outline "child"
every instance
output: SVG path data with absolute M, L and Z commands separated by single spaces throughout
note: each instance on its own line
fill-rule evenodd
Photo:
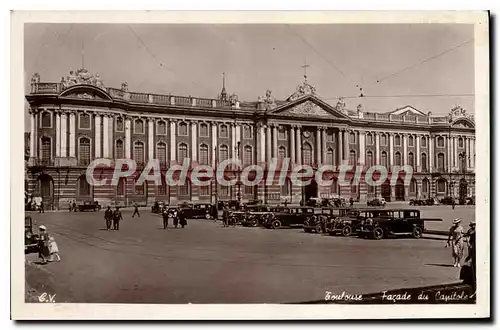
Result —
M 52 236 L 50 237 L 49 238 L 49 248 L 50 256 L 51 260 L 54 260 L 55 257 L 55 261 L 61 261 L 61 259 L 58 252 L 59 252 L 57 244 L 54 238 Z

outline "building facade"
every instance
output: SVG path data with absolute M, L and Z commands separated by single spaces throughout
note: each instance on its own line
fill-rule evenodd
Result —
M 337 195 L 362 201 L 379 195 L 391 201 L 450 195 L 461 197 L 475 195 L 475 117 L 459 107 L 451 109 L 448 116 L 434 116 L 409 106 L 385 113 L 367 113 L 360 104 L 355 111 L 349 109 L 341 98 L 335 107 L 323 101 L 306 78 L 286 100 L 276 100 L 270 91 L 253 102 L 239 101 L 236 95 L 229 95 L 224 86 L 219 96 L 213 99 L 128 92 L 127 82 L 119 88 L 105 87 L 97 74 L 93 75 L 86 69 L 81 69 L 63 78 L 60 83 L 41 82 L 38 73 L 31 78 L 31 92 L 27 96 L 31 125 L 25 187 L 29 193 L 43 197 L 47 206 L 66 207 L 70 201 L 96 200 L 100 202 L 127 205 L 134 202 L 144 205 L 160 200 L 175 204 L 180 201 L 248 200 L 259 199 L 272 203 L 287 200 L 295 203 L 309 198 Z M 294 186 L 288 177 L 282 185 L 273 177 L 270 185 L 246 186 L 238 183 L 231 187 L 220 186 L 215 180 L 203 187 L 187 182 L 180 186 L 168 186 L 163 178 L 161 186 L 148 181 L 141 185 L 135 185 L 137 174 L 119 180 L 118 185 L 90 186 L 85 177 L 87 166 L 96 158 L 122 159 L 131 157 L 138 164 L 138 174 L 148 159 L 158 159 L 163 173 L 172 166 L 190 157 L 193 166 L 197 164 L 214 166 L 229 158 L 238 158 L 244 165 L 269 164 L 272 158 L 278 158 L 278 166 L 283 166 L 282 159 L 289 158 L 288 174 L 295 165 L 311 165 L 314 169 L 324 164 L 339 165 L 344 160 L 353 166 L 347 177 L 361 167 L 365 170 L 373 165 L 382 165 L 389 169 L 390 176 L 400 174 L 391 172 L 392 166 L 409 165 L 413 167 L 412 180 L 407 184 L 400 176 L 392 186 L 388 180 L 378 188 L 367 184 L 364 179 L 345 185 L 339 185 L 335 172 L 331 176 L 331 184 L 324 186 L 313 181 L 306 187 Z M 233 168 L 233 175 L 238 179 L 242 169 Z M 109 176 L 109 171 L 101 169 L 100 176 Z

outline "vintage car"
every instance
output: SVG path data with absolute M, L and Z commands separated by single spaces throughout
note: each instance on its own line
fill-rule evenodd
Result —
M 155 201 L 154 205 L 152 207 L 151 212 L 154 213 L 159 213 L 163 212 L 163 211 L 166 206 L 165 202 L 161 201 Z
M 25 216 L 25 254 L 28 254 L 38 252 L 38 243 L 39 235 L 33 232 L 34 222 L 31 216 Z
M 328 207 L 333 205 L 331 202 L 328 198 L 318 198 L 312 197 L 314 198 L 310 198 L 306 203 L 306 206 L 317 207 Z
M 386 204 L 386 202 L 384 198 L 375 198 L 367 202 L 367 206 L 385 206 Z
M 452 205 L 454 203 L 456 205 L 460 204 L 459 203 L 459 199 L 451 196 L 444 196 L 440 201 L 441 204 L 446 205 Z
M 326 231 L 330 236 L 333 236 L 339 234 L 343 236 L 350 236 L 359 232 L 362 222 L 367 219 L 372 218 L 378 215 L 380 211 L 372 209 L 342 209 L 340 215 L 327 224 Z
M 194 218 L 199 218 L 212 219 L 217 218 L 218 213 L 217 209 L 214 205 L 210 204 L 184 204 L 180 206 L 180 210 L 184 213 L 187 219 Z
M 425 232 L 425 221 L 442 221 L 442 219 L 432 218 L 421 218 L 419 209 L 391 209 L 389 210 L 372 211 L 373 215 L 374 216 L 362 221 L 359 236 L 364 237 L 373 238 L 378 240 L 392 236 L 411 236 L 414 238 L 421 238 L 423 233 Z
M 428 205 L 427 202 L 427 200 L 419 199 L 410 199 L 409 204 L 411 206 L 423 206 Z
M 305 220 L 303 227 L 304 232 L 311 233 L 327 233 L 327 228 L 331 222 L 343 213 L 345 209 L 331 208 L 323 208 L 319 211 L 316 211 L 316 214 Z
M 303 227 L 304 221 L 311 217 L 315 214 L 314 208 L 310 207 L 285 207 L 276 212 L 271 212 L 264 223 L 264 227 L 268 228 L 277 229 L 283 227 Z
M 243 215 L 240 221 L 243 226 L 257 227 L 263 223 L 271 211 L 271 206 L 260 204 L 262 205 L 253 205 L 244 207 Z
M 462 205 L 475 205 L 475 198 L 474 196 L 472 197 L 467 197 L 459 199 L 459 204 Z
M 77 206 L 77 210 L 81 212 L 88 211 L 100 211 L 101 209 L 101 205 L 97 202 L 99 201 L 85 201 L 84 203 Z

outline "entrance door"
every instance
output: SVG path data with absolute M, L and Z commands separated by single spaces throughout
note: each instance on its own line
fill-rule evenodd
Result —
M 466 180 L 464 179 L 463 178 L 460 182 L 459 187 L 459 199 L 461 200 L 466 198 L 467 197 L 468 185 Z
M 395 197 L 397 201 L 404 201 L 404 184 L 402 180 L 398 179 L 398 180 L 395 187 Z
M 390 181 L 385 181 L 380 188 L 381 190 L 381 197 L 385 199 L 386 201 L 390 201 L 391 195 L 391 188 L 389 182 Z
M 318 188 L 317 184 L 315 180 L 312 180 L 310 184 L 304 187 L 305 189 L 305 193 L 304 191 L 305 197 L 305 201 L 307 201 L 311 198 L 313 197 L 317 197 L 318 189 Z

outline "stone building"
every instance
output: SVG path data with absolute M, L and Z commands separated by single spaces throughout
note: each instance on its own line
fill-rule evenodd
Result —
M 339 195 L 360 200 L 380 196 L 392 201 L 450 195 L 458 196 L 475 195 L 475 118 L 457 106 L 446 116 L 434 116 L 409 106 L 384 113 L 365 112 L 361 105 L 351 111 L 342 99 L 333 107 L 318 96 L 314 87 L 305 79 L 286 100 L 276 100 L 270 90 L 253 102 L 240 101 L 235 94 L 228 94 L 224 85 L 219 97 L 212 99 L 189 96 L 160 95 L 130 92 L 125 81 L 120 88 L 105 87 L 98 74 L 93 75 L 86 69 L 80 69 L 62 78 L 60 83 L 41 82 L 38 73 L 33 76 L 28 100 L 31 126 L 26 188 L 29 192 L 43 197 L 47 205 L 65 207 L 69 201 L 97 200 L 103 203 L 129 204 L 135 202 L 145 205 L 160 199 L 172 203 L 185 200 L 198 201 L 261 199 L 270 203 L 288 200 L 295 202 L 312 197 Z M 320 186 L 314 180 L 306 187 L 294 186 L 288 178 L 282 186 L 275 179 L 271 186 L 260 185 L 252 187 L 239 184 L 227 188 L 214 182 L 202 188 L 188 182 L 181 186 L 156 185 L 152 182 L 135 185 L 138 174 L 120 180 L 117 186 L 90 186 L 85 177 L 87 167 L 94 158 L 132 158 L 138 163 L 138 171 L 151 158 L 160 160 L 162 172 L 189 157 L 194 164 L 216 165 L 227 158 L 239 158 L 244 165 L 267 163 L 273 157 L 290 159 L 292 164 L 306 164 L 316 168 L 323 164 L 338 165 L 343 159 L 356 167 L 352 169 L 380 164 L 390 169 L 394 165 L 412 165 L 413 175 L 409 185 L 400 177 L 392 187 L 388 181 L 379 187 L 368 186 L 364 180 L 347 185 L 339 185 L 334 174 L 330 186 Z

